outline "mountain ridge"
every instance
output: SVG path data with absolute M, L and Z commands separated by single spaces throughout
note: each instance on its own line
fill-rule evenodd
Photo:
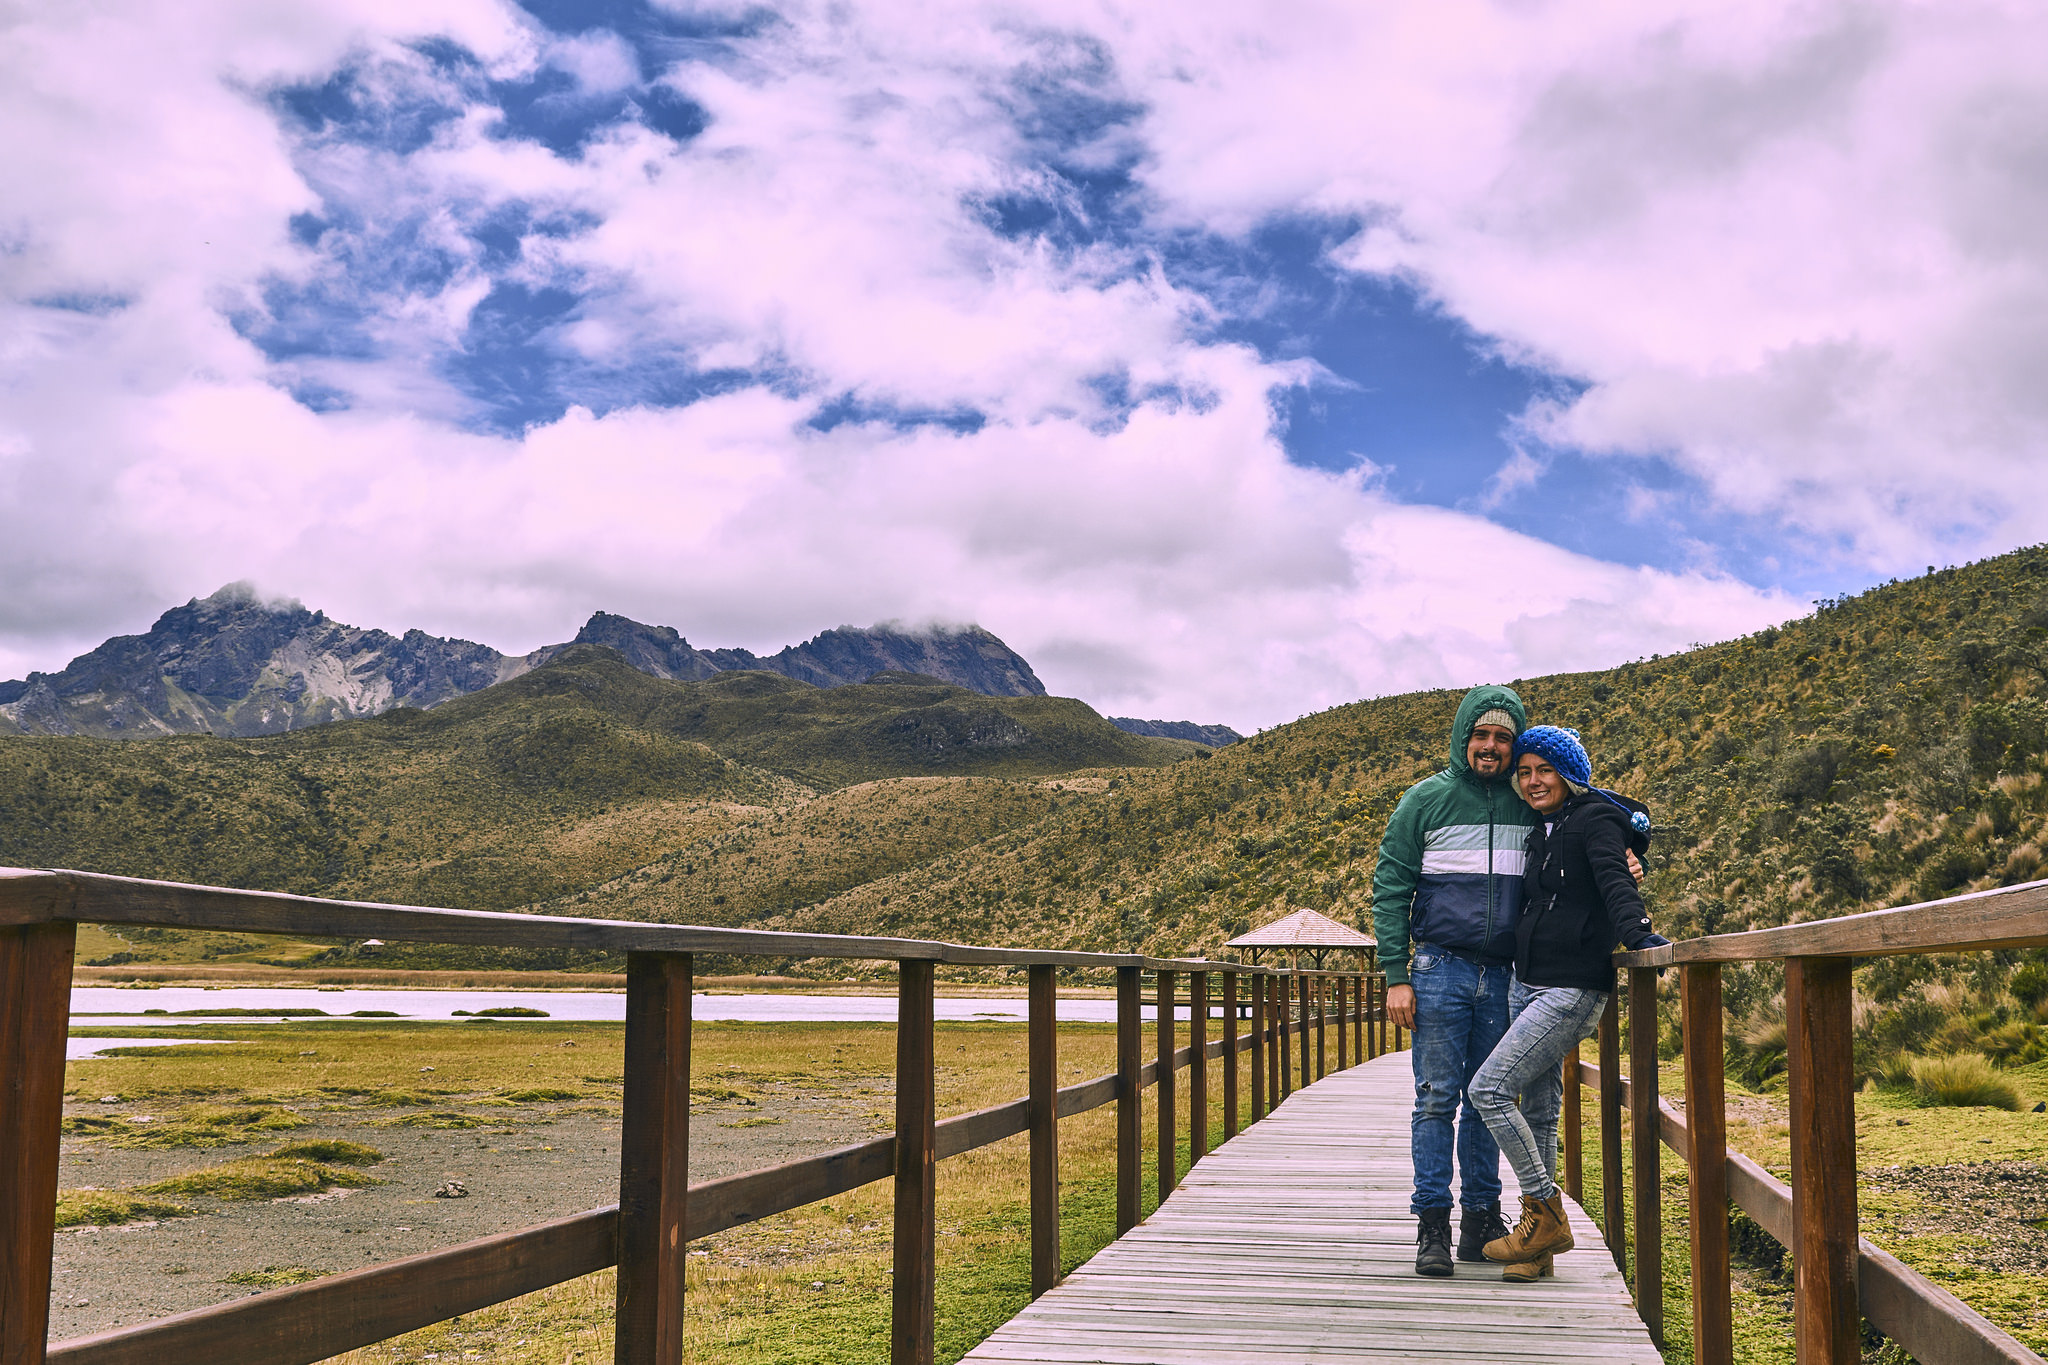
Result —
M 839 626 L 765 657 L 743 649 L 698 650 L 673 627 L 648 625 L 612 613 L 596 611 L 572 640 L 511 656 L 477 642 L 409 630 L 402 635 L 339 623 L 293 599 L 265 600 L 248 583 L 235 583 L 167 611 L 143 634 L 112 637 L 58 671 L 0 683 L 0 733 L 126 738 L 203 733 L 246 738 L 378 715 L 398 707 L 428 708 L 524 675 L 581 645 L 606 645 L 643 673 L 672 681 L 701 681 L 732 670 L 776 673 L 818 688 L 857 684 L 880 672 L 916 673 L 989 696 L 1044 697 L 1047 692 L 1027 661 L 980 625 L 909 627 L 891 621 L 868 627 Z

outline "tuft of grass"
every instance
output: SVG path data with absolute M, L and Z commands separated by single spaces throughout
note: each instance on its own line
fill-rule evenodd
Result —
M 368 1166 L 383 1160 L 383 1154 L 377 1149 L 368 1145 L 339 1139 L 324 1139 L 298 1142 L 281 1147 L 271 1154 L 274 1159 L 302 1159 L 316 1162 L 356 1166 Z
M 299 1158 L 247 1157 L 139 1187 L 135 1194 L 204 1196 L 233 1201 L 288 1197 L 334 1187 L 359 1188 L 384 1182 L 378 1179 L 333 1165 Z
M 503 1121 L 450 1111 L 436 1111 L 406 1115 L 378 1121 L 379 1126 L 418 1128 L 444 1130 L 469 1129 L 483 1126 L 487 1123 Z
M 225 1284 L 262 1288 L 272 1288 L 305 1283 L 322 1277 L 329 1273 L 299 1265 L 268 1266 L 258 1270 L 237 1271 L 224 1276 L 221 1282 Z
M 1923 1104 L 1934 1106 L 1984 1106 L 2015 1111 L 2023 1107 L 2019 1088 L 2009 1079 L 1996 1073 L 1984 1057 L 1973 1054 L 1959 1054 L 1946 1057 L 1917 1059 L 1910 1067 L 1914 1089 Z
M 580 1099 L 584 1097 L 581 1092 L 553 1087 L 537 1087 L 514 1090 L 500 1091 L 500 1097 L 506 1100 L 520 1103 L 553 1102 Z
M 393 1088 L 375 1091 L 364 1097 L 364 1103 L 380 1107 L 429 1106 L 437 1102 L 438 1096 L 414 1089 Z
M 193 1211 L 181 1205 L 131 1192 L 88 1190 L 72 1190 L 59 1192 L 56 1209 L 56 1226 L 60 1228 L 86 1225 L 109 1226 L 133 1222 L 189 1216 Z

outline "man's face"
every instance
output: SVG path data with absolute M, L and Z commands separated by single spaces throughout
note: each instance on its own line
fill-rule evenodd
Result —
M 1504 727 L 1493 725 L 1480 725 L 1474 727 L 1469 740 L 1466 755 L 1468 765 L 1474 773 L 1482 777 L 1497 777 L 1507 773 L 1514 742 L 1514 733 Z

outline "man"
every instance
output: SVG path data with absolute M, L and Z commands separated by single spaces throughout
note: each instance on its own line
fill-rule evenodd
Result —
M 1453 1274 L 1450 1221 L 1453 1150 L 1461 1178 L 1458 1259 L 1480 1263 L 1486 1242 L 1507 1235 L 1500 1209 L 1499 1150 L 1465 1093 L 1473 1075 L 1508 1028 L 1509 991 L 1527 837 L 1536 815 L 1514 792 L 1509 781 L 1514 741 L 1527 724 L 1523 701 L 1507 687 L 1483 686 L 1468 692 L 1455 715 L 1449 767 L 1414 785 L 1403 795 L 1383 835 L 1373 885 L 1373 919 L 1387 985 L 1386 1014 L 1397 1025 L 1411 1030 L 1416 1099 L 1411 1123 L 1414 1182 L 1411 1210 L 1419 1219 L 1416 1272 L 1437 1278 Z

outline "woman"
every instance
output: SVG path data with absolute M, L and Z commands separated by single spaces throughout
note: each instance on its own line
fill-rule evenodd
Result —
M 1515 741 L 1514 785 L 1540 818 L 1529 834 L 1525 872 L 1525 904 L 1518 928 L 1508 1031 L 1474 1076 L 1468 1095 L 1517 1175 L 1522 1194 L 1523 1218 L 1509 1235 L 1485 1244 L 1486 1258 L 1505 1264 L 1503 1279 L 1527 1282 L 1552 1272 L 1552 1257 L 1574 1245 L 1555 1180 L 1556 1132 L 1562 1094 L 1561 1065 L 1595 1029 L 1614 985 L 1610 954 L 1618 942 L 1633 951 L 1669 942 L 1654 933 L 1627 863 L 1632 846 L 1647 851 L 1648 816 L 1591 784 L 1590 760 L 1575 731 L 1540 725 Z

